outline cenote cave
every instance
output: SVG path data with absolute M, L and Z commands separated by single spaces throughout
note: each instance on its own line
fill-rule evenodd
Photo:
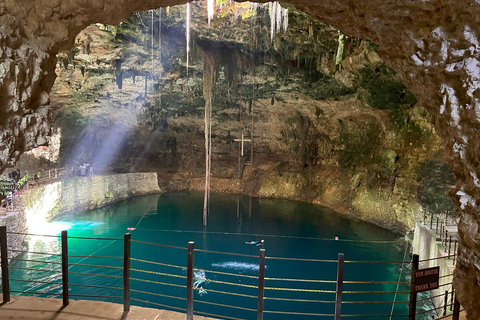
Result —
M 75 3 L 61 0 L 9 1 L 0 2 L 0 238 L 3 303 L 0 315 L 8 317 L 18 302 L 29 297 L 61 302 L 65 311 L 81 300 L 113 302 L 131 319 L 130 306 L 171 311 L 164 319 L 206 317 L 221 319 L 297 319 L 355 317 L 363 319 L 428 319 L 446 316 L 480 320 L 479 219 L 480 177 L 478 132 L 480 125 L 479 3 L 474 0 L 391 1 L 295 0 L 280 2 L 144 0 L 126 1 L 83 0 Z M 440 276 L 421 282 L 424 273 Z

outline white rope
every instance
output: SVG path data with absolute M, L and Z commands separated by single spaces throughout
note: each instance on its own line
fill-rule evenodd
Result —
M 395 293 L 392 305 L 390 316 L 389 315 L 389 320 L 391 320 L 392 319 L 395 303 L 400 282 L 403 271 L 403 265 L 401 265 L 400 268 L 400 273 L 397 282 L 397 286 L 395 292 Z M 405 261 L 406 254 L 408 249 L 408 244 L 407 244 L 405 249 L 404 256 L 402 261 Z

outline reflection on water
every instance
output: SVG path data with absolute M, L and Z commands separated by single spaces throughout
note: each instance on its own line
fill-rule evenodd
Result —
M 105 300 L 120 303 L 122 280 L 123 234 L 131 232 L 132 240 L 164 244 L 172 247 L 154 247 L 132 242 L 132 253 L 132 268 L 146 272 L 133 271 L 131 277 L 145 279 L 151 282 L 132 281 L 133 296 L 139 300 L 133 303 L 152 308 L 146 301 L 171 306 L 175 311 L 185 307 L 184 302 L 169 295 L 185 299 L 184 281 L 187 252 L 174 247 L 186 248 L 188 241 L 195 241 L 195 249 L 203 249 L 195 253 L 195 279 L 197 286 L 195 297 L 211 304 L 196 304 L 194 310 L 247 319 L 256 316 L 242 309 L 255 309 L 257 301 L 247 298 L 256 296 L 259 248 L 265 249 L 267 258 L 266 287 L 277 288 L 266 291 L 266 310 L 286 310 L 325 314 L 333 313 L 331 304 L 288 302 L 284 300 L 297 299 L 331 301 L 335 286 L 338 253 L 342 252 L 348 261 L 394 261 L 411 260 L 408 253 L 405 258 L 405 243 L 399 235 L 382 228 L 360 221 L 351 220 L 331 210 L 310 204 L 286 200 L 253 198 L 245 196 L 222 194 L 212 194 L 207 228 L 202 225 L 203 194 L 199 192 L 183 192 L 139 197 L 103 208 L 62 217 L 55 225 L 67 228 L 69 237 L 102 237 L 110 240 L 69 239 L 69 278 L 71 294 L 79 296 L 89 295 L 113 297 Z M 363 289 L 364 284 L 344 284 L 344 290 L 371 290 L 396 292 L 400 271 L 404 282 L 410 274 L 398 264 L 376 264 L 346 263 L 344 269 L 344 281 L 392 282 Z M 344 310 L 347 314 L 391 314 L 393 299 L 405 301 L 409 296 L 389 294 L 379 295 L 344 295 L 344 301 L 382 301 L 387 303 L 372 305 L 346 304 Z M 60 270 L 59 264 L 43 265 L 42 260 L 60 261 L 58 256 L 29 254 L 22 258 L 39 262 L 14 261 L 14 265 L 42 268 L 45 272 L 12 269 L 12 276 L 21 279 L 39 276 L 47 282 L 60 282 L 60 274 L 47 271 Z M 31 237 L 27 244 L 29 251 L 59 253 L 59 237 Z M 60 284 L 29 284 L 14 282 L 12 287 L 19 291 L 61 293 Z M 291 320 L 291 316 L 265 313 L 265 320 Z M 406 304 L 395 305 L 393 314 L 406 314 Z M 258 247 L 244 242 L 265 239 L 264 246 Z M 215 304 L 221 301 L 225 305 L 237 306 L 241 309 L 228 310 Z M 80 284 L 103 286 L 99 288 L 81 288 Z M 300 283 L 287 279 L 312 279 Z M 104 275 L 104 277 L 91 277 L 84 273 Z M 281 260 L 282 256 L 302 260 Z M 217 253 L 226 252 L 240 254 L 236 256 Z M 158 294 L 154 298 L 141 292 Z M 155 264 L 144 264 L 141 260 L 151 261 Z M 209 292 L 201 294 L 200 287 Z M 118 257 L 118 259 L 108 259 L 104 257 Z M 112 268 L 101 268 L 107 264 Z M 405 285 L 398 288 L 405 291 Z M 179 276 L 169 276 L 179 272 Z

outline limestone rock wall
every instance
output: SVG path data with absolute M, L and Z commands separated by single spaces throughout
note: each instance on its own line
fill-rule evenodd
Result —
M 460 301 L 467 311 L 468 319 L 480 319 L 480 250 L 479 229 L 480 217 L 478 204 L 480 200 L 480 140 L 476 138 L 480 130 L 480 44 L 478 38 L 480 34 L 480 2 L 473 0 L 458 1 L 452 0 L 412 1 L 406 0 L 289 0 L 298 8 L 340 29 L 347 34 L 371 40 L 379 45 L 379 56 L 397 71 L 422 104 L 429 109 L 439 135 L 444 139 L 448 158 L 458 180 L 457 188 L 452 193 L 458 203 L 460 220 L 459 230 L 461 239 L 458 264 L 455 274 L 455 284 Z M 48 94 L 55 78 L 54 71 L 55 54 L 61 49 L 66 49 L 72 46 L 76 34 L 88 25 L 95 22 L 116 24 L 137 10 L 177 4 L 185 1 L 163 1 L 157 0 L 117 1 L 95 0 L 69 1 L 56 0 L 18 1 L 7 0 L 0 4 L 0 54 L 2 63 L 0 67 L 0 170 L 17 159 L 20 153 L 31 147 L 48 142 Z
M 59 215 L 85 209 L 99 207 L 135 196 L 144 194 L 161 192 L 157 182 L 157 173 L 129 173 L 115 175 L 86 177 L 71 179 L 52 183 L 35 189 L 30 192 L 26 201 L 25 213 L 27 217 L 30 215 L 41 215 L 43 219 L 50 220 Z

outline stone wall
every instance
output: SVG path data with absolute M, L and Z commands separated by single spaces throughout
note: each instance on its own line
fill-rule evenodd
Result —
M 452 290 L 451 285 L 446 285 L 452 283 L 453 278 L 452 273 L 454 267 L 448 264 L 448 259 L 445 258 L 437 259 L 446 255 L 441 252 L 441 248 L 437 243 L 437 238 L 435 234 L 426 228 L 418 224 L 415 227 L 413 246 L 413 253 L 419 255 L 420 262 L 421 260 L 436 259 L 434 260 L 425 261 L 419 263 L 419 269 L 421 269 L 439 266 L 440 268 L 440 272 L 439 289 L 432 290 L 430 294 L 434 297 L 433 302 L 436 308 L 439 307 L 443 307 L 444 299 L 443 293 L 447 290 L 450 292 Z
M 97 208 L 135 196 L 152 193 L 158 193 L 162 190 L 158 187 L 157 173 L 131 173 L 105 176 L 79 177 L 56 182 L 36 188 L 29 193 L 26 200 L 25 212 L 27 219 L 32 216 L 37 218 L 40 216 L 45 220 L 50 220 L 58 216 L 63 214 L 80 210 Z

